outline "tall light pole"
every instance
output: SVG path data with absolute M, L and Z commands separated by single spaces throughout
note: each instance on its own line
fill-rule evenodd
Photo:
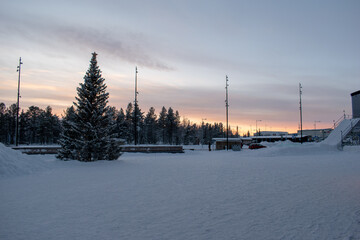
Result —
M 314 123 L 315 137 L 317 137 L 316 128 L 316 123 L 320 123 L 322 121 L 316 121 L 315 119 Z
M 257 122 L 261 122 L 263 120 L 256 120 L 256 134 L 258 131 L 257 126 Z
M 301 98 L 302 94 L 302 87 L 300 82 L 299 84 L 299 91 L 300 103 L 299 101 L 300 107 L 300 128 L 301 138 L 300 140 L 301 144 L 303 143 L 302 138 L 303 135 L 302 130 L 302 102 Z
M 20 56 L 19 61 L 19 65 L 17 66 L 18 78 L 18 90 L 17 97 L 16 114 L 16 121 L 15 138 L 15 145 L 18 146 L 19 140 L 19 105 L 20 91 L 20 87 L 21 69 L 21 65 L 23 64 Z
M 225 99 L 226 107 L 226 135 L 227 151 L 229 148 L 229 142 L 228 137 L 229 133 L 228 135 L 229 130 L 228 123 L 228 106 L 229 108 L 228 99 L 228 85 L 229 87 L 228 80 L 229 82 L 228 77 L 226 74 L 226 101 Z
M 138 107 L 137 98 L 138 93 L 137 88 L 137 75 L 138 71 L 136 66 L 135 69 L 135 97 L 134 106 L 135 104 L 134 109 L 134 144 L 137 145 L 137 111 Z

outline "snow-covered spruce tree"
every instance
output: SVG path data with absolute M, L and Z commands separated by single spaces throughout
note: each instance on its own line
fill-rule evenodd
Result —
M 72 144 L 61 144 L 62 150 L 59 151 L 58 158 L 69 158 L 81 161 L 112 160 L 117 159 L 120 155 L 120 148 L 113 136 L 113 131 L 115 124 L 113 120 L 114 116 L 114 112 L 107 106 L 109 95 L 106 91 L 107 85 L 104 83 L 105 79 L 101 77 L 101 72 L 97 64 L 96 58 L 97 54 L 94 52 L 91 59 L 89 68 L 84 77 L 84 83 L 80 83 L 80 87 L 77 88 L 77 92 L 78 96 L 76 98 L 77 102 L 74 102 L 75 110 L 74 119 L 67 123 L 71 126 L 71 131 L 75 131 L 75 136 L 68 136 L 67 142 Z M 67 152 L 67 147 L 72 153 L 68 156 L 62 156 L 61 152 Z

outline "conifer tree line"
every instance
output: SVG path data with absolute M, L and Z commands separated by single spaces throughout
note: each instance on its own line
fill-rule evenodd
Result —
M 181 120 L 179 112 L 171 107 L 164 107 L 157 113 L 154 107 L 150 107 L 147 113 L 142 112 L 138 104 L 134 105 L 130 102 L 125 109 L 107 106 L 109 96 L 106 90 L 107 86 L 101 76 L 101 72 L 97 64 L 96 53 L 93 53 L 89 69 L 84 77 L 84 81 L 77 89 L 78 94 L 75 98 L 76 102 L 64 112 L 62 119 L 52 113 L 52 108 L 49 106 L 44 110 L 36 106 L 29 107 L 26 111 L 22 110 L 19 119 L 19 144 L 59 144 L 63 146 L 61 155 L 65 158 L 77 159 L 81 158 L 85 161 L 92 159 L 107 159 L 116 158 L 116 154 L 112 156 L 108 156 L 112 151 L 103 151 L 103 149 L 115 149 L 120 138 L 128 144 L 158 144 L 185 145 L 208 144 L 212 138 L 225 137 L 226 130 L 222 123 L 202 123 L 198 125 L 186 119 Z M 0 103 L 0 142 L 7 144 L 15 144 L 16 111 L 16 104 L 6 107 L 4 103 Z M 79 155 L 79 151 L 73 149 L 82 148 L 87 155 L 93 149 L 94 154 L 90 156 Z M 106 155 L 97 156 L 101 152 Z M 230 137 L 234 135 L 230 132 Z M 135 133 L 137 142 L 135 142 Z
M 213 123 L 215 124 L 206 123 L 196 124 L 187 119 L 182 120 L 178 111 L 174 111 L 172 107 L 167 108 L 163 107 L 158 113 L 154 107 L 150 107 L 146 113 L 139 108 L 137 113 L 138 123 L 138 144 L 178 144 L 189 145 L 208 144 L 212 138 L 218 138 L 225 137 L 226 129 L 222 123 Z M 73 107 L 68 108 L 64 113 L 62 118 L 52 113 L 52 109 L 49 105 L 45 110 L 35 106 L 31 106 L 25 111 L 23 110 L 19 116 L 19 144 L 57 144 L 61 134 L 66 128 L 65 120 L 72 117 L 73 112 L 75 111 Z M 115 125 L 114 132 L 116 137 L 124 140 L 129 144 L 134 144 L 134 104 L 129 103 L 124 112 L 123 108 L 117 109 L 114 107 L 110 107 L 111 111 L 113 124 Z M 8 108 L 4 103 L 0 103 L 0 142 L 9 145 L 15 143 L 16 104 L 12 104 Z M 237 135 L 229 132 L 230 137 Z
M 23 110 L 19 116 L 19 144 L 54 144 L 58 142 L 60 135 L 62 131 L 61 121 L 57 115 L 52 114 L 52 109 L 49 105 L 45 110 L 35 106 L 31 106 L 25 111 Z M 7 144 L 13 144 L 15 143 L 16 111 L 16 104 L 13 104 L 8 107 L 3 103 L 0 103 L 0 142 Z
M 167 108 L 164 105 L 161 110 L 157 113 L 154 107 L 150 107 L 146 114 L 139 109 L 135 110 L 134 105 L 135 104 L 129 103 L 124 111 L 121 107 L 119 111 L 114 108 L 114 121 L 115 121 L 117 137 L 123 139 L 130 144 L 134 143 L 135 129 L 134 130 L 135 111 L 137 111 L 137 133 L 138 144 L 164 144 L 177 145 L 182 144 L 187 145 L 208 144 L 211 140 L 213 138 L 225 137 L 226 130 L 222 123 L 209 124 L 209 123 L 196 124 L 187 119 L 181 120 L 179 112 L 171 107 Z

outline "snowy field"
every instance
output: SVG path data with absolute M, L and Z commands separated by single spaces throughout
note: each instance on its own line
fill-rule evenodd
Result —
M 0 145 L 0 239 L 24 239 L 28 240 L 51 239 L 205 239 L 337 239 L 345 240 L 360 239 L 360 147 L 348 147 L 341 151 L 333 148 L 312 144 L 277 143 L 269 145 L 267 149 L 251 150 L 245 149 L 241 152 L 225 151 L 187 151 L 183 154 L 144 154 L 128 153 L 123 155 L 116 161 L 100 161 L 92 163 L 83 163 L 75 161 L 62 162 L 51 155 L 37 156 L 27 156 Z

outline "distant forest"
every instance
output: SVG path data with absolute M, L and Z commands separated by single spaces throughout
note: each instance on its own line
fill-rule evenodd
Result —
M 146 114 L 138 108 L 136 116 L 137 122 L 137 144 L 156 144 L 187 145 L 208 144 L 212 138 L 220 138 L 226 136 L 226 127 L 221 123 L 217 123 L 211 124 L 207 123 L 195 124 L 186 119 L 180 120 L 179 112 L 170 108 L 162 107 L 161 111 L 157 114 L 155 108 L 151 107 Z M 63 123 L 60 117 L 52 113 L 52 109 L 49 105 L 45 110 L 35 106 L 31 106 L 25 111 L 23 109 L 19 115 L 19 144 L 57 144 L 63 130 Z M 119 110 L 111 106 L 112 118 L 114 126 L 114 132 L 117 138 L 125 140 L 127 144 L 134 144 L 134 136 L 135 131 L 134 124 L 134 105 L 130 102 L 124 112 L 122 108 Z M 16 112 L 16 103 L 8 107 L 3 103 L 0 103 L 0 142 L 8 145 L 15 144 Z M 229 130 L 229 137 L 238 137 L 237 133 L 233 133 Z

